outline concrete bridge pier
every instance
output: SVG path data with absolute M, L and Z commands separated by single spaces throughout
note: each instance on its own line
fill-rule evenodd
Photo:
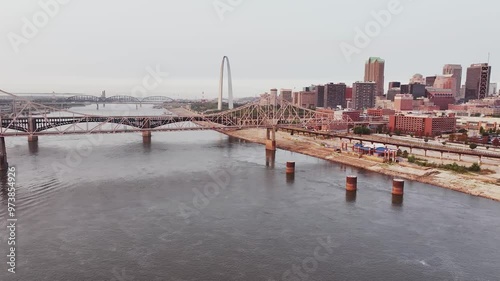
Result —
M 266 150 L 272 151 L 276 151 L 276 132 L 274 128 L 267 128 L 266 133 Z
M 392 204 L 395 205 L 402 205 L 403 201 L 404 193 L 404 184 L 405 184 L 404 180 L 396 179 L 393 180 L 392 195 Z
M 356 192 L 357 190 L 357 176 L 347 176 L 346 181 L 346 190 L 349 191 Z
M 8 170 L 7 154 L 6 149 L 5 141 L 4 137 L 0 137 L 0 171 L 4 171 Z
M 355 202 L 357 198 L 357 193 L 356 191 L 352 191 L 346 190 L 346 202 L 351 203 Z
M 29 153 L 32 155 L 36 155 L 38 152 L 39 147 L 38 146 L 38 142 L 28 142 Z
M 293 162 L 287 162 L 286 165 L 286 174 L 295 174 L 295 164 L 297 163 Z
M 143 143 L 151 143 L 152 135 L 151 131 L 143 131 L 142 134 L 143 139 Z
M 459 155 L 459 161 L 462 161 L 462 155 L 461 154 L 457 154 Z
M 274 151 L 266 150 L 266 166 L 269 167 L 274 168 L 275 166 L 276 151 Z
M 137 103 L 136 105 L 136 110 L 140 109 L 139 108 L 139 105 Z
M 482 156 L 479 156 L 479 159 L 478 164 L 481 165 L 482 163 Z
M 99 104 L 97 102 L 96 107 L 96 109 L 99 110 Z
M 37 143 L 38 141 L 38 136 L 30 135 L 28 137 L 28 142 L 31 143 Z

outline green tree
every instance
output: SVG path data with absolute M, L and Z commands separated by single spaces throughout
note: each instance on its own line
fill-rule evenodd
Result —
M 404 158 L 408 158 L 409 154 L 407 150 L 406 150 L 404 151 L 403 152 L 402 157 Z
M 443 145 L 446 145 L 448 143 L 446 142 L 442 142 Z
M 473 163 L 468 169 L 469 171 L 474 172 L 480 172 L 481 170 L 481 168 L 479 164 L 477 163 Z
M 472 143 L 469 145 L 470 149 L 474 150 L 475 149 L 479 146 L 476 145 L 478 144 Z
M 411 163 L 416 163 L 417 161 L 416 157 L 412 155 L 408 156 L 408 162 Z

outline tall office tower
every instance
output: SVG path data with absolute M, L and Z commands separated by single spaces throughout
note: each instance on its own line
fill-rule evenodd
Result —
M 410 85 L 408 84 L 402 84 L 400 88 L 401 88 L 401 94 L 409 94 L 410 92 Z
M 401 94 L 401 88 L 397 87 L 399 88 L 390 88 L 387 92 L 387 94 L 386 99 L 392 101 L 394 101 L 396 95 Z
M 401 82 L 389 82 L 389 87 L 388 87 L 389 89 L 396 88 L 400 88 L 401 86 Z
M 413 75 L 411 79 L 410 80 L 410 84 L 420 84 L 424 85 L 426 84 L 426 80 L 422 74 L 416 73 L 418 74 Z
M 346 90 L 346 96 L 345 94 L 346 100 L 352 100 L 352 98 L 353 88 L 351 87 L 347 87 Z
M 486 62 L 481 64 L 472 64 L 467 70 L 465 100 L 467 102 L 471 100 L 479 99 L 483 99 L 488 96 L 490 81 L 491 71 L 491 67 Z
M 384 91 L 384 83 L 385 78 L 384 74 L 385 68 L 385 61 L 378 57 L 370 57 L 368 61 L 366 62 L 365 67 L 365 77 L 364 82 L 374 82 L 377 84 L 376 95 L 379 96 L 383 96 L 385 92 Z
M 460 95 L 460 91 L 462 80 L 462 66 L 457 64 L 448 64 L 443 67 L 443 75 L 452 75 L 456 80 L 456 87 L 455 85 L 456 92 L 454 93 L 456 98 L 459 99 Z
M 317 102 L 316 101 L 317 107 L 321 107 L 324 108 L 325 106 L 325 86 L 321 85 L 316 85 L 313 90 L 316 92 Z
M 489 89 L 489 93 L 488 96 L 493 96 L 497 95 L 498 91 L 498 84 L 496 83 L 490 83 Z
M 373 82 L 355 82 L 353 86 L 352 102 L 354 109 L 360 109 L 371 108 L 375 106 L 375 98 L 377 91 L 377 83 Z
M 433 75 L 435 76 L 429 76 L 425 78 L 425 85 L 428 87 L 434 87 L 434 84 L 437 78 L 437 75 Z
M 270 96 L 269 94 L 270 100 L 270 104 L 273 105 L 277 105 L 278 103 L 278 90 L 275 88 L 274 88 L 270 90 Z
M 330 83 L 325 85 L 325 104 L 327 108 L 330 108 L 334 109 L 341 105 L 342 109 L 347 107 L 346 97 L 346 93 L 347 87 L 344 83 L 334 84 L 335 83 Z
M 457 89 L 456 77 L 452 74 L 449 74 L 445 75 L 440 75 L 436 76 L 436 79 L 433 86 L 431 86 L 432 88 L 443 89 L 449 89 L 453 95 L 455 99 L 458 99 L 460 89 Z
M 280 92 L 280 96 L 279 96 L 281 101 L 286 101 L 291 103 L 293 102 L 292 91 L 291 89 L 281 89 Z

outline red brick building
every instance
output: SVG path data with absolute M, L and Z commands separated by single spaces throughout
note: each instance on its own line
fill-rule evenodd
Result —
M 410 94 L 399 94 L 395 96 L 394 103 L 394 109 L 399 112 L 402 111 L 409 111 L 413 110 L 413 96 Z
M 355 122 L 361 121 L 361 112 L 359 111 L 345 111 L 343 112 L 342 113 L 343 117 L 350 117 L 351 120 Z
M 351 87 L 347 87 L 346 90 L 345 98 L 351 100 L 352 100 L 353 94 L 353 88 Z
M 316 92 L 306 91 L 300 91 L 302 92 L 297 92 L 293 93 L 293 104 L 304 108 L 313 108 L 317 107 L 317 94 Z
M 436 117 L 430 116 L 400 115 L 389 116 L 389 130 L 392 132 L 399 130 L 404 133 L 413 133 L 418 135 L 433 136 L 443 133 L 456 132 L 456 122 L 457 122 L 455 117 Z
M 438 106 L 440 110 L 448 110 L 450 103 L 452 106 L 455 102 L 455 98 L 453 93 L 451 90 L 439 89 L 428 89 L 427 91 L 427 95 L 429 100 L 434 103 L 434 105 Z
M 387 109 L 382 109 L 378 108 L 380 109 L 368 109 L 367 111 L 367 115 L 370 116 L 375 117 L 379 117 L 386 116 L 395 115 L 396 111 L 395 110 Z

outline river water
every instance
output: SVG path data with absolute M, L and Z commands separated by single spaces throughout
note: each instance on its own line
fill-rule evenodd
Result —
M 41 137 L 37 146 L 28 146 L 26 138 L 6 138 L 9 164 L 17 169 L 17 233 L 16 274 L 7 272 L 7 180 L 2 176 L 0 219 L 1 248 L 0 280 L 258 280 L 382 280 L 500 280 L 500 203 L 414 182 L 406 182 L 404 203 L 393 204 L 391 196 L 391 177 L 364 171 L 285 151 L 277 151 L 275 155 L 267 155 L 261 145 L 241 141 L 215 132 L 201 132 L 154 133 L 151 144 L 143 144 L 141 134 Z M 356 197 L 345 196 L 345 175 L 357 174 L 359 191 Z M 297 161 L 296 178 L 286 178 L 285 161 Z M 105 106 L 112 115 L 124 109 L 119 106 Z M 146 107 L 137 111 L 158 114 L 163 112 Z M 79 109 L 95 114 L 93 107 Z

